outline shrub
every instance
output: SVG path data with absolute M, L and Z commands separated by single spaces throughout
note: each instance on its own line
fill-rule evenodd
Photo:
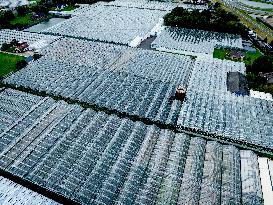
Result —
M 42 55 L 37 53 L 36 52 L 33 56 L 33 59 L 36 60 L 42 57 Z
M 17 10 L 16 8 L 19 18 L 20 16 L 24 16 L 29 12 L 29 8 L 26 6 L 19 6 L 18 8 L 17 6 Z
M 218 8 L 213 11 L 208 10 L 204 10 L 200 12 L 199 10 L 194 10 L 190 11 L 180 7 L 176 7 L 169 13 L 164 17 L 164 24 L 167 26 L 174 26 L 186 28 L 191 29 L 198 29 L 212 31 L 230 33 L 235 34 L 239 34 L 243 36 L 247 36 L 247 30 L 245 26 L 239 22 L 238 17 L 231 13 L 227 12 L 220 8 Z
M 14 18 L 15 20 L 15 16 L 11 10 L 8 10 L 4 12 L 4 18 L 9 21 L 13 20 Z
M 249 72 L 257 73 L 262 72 L 266 73 L 269 72 L 273 72 L 273 58 L 272 56 L 264 55 L 266 56 L 261 56 L 254 60 L 253 64 L 252 65 L 252 66 L 248 67 L 249 71 L 248 69 Z
M 10 48 L 10 44 L 4 43 L 3 42 L 1 49 L 2 51 L 6 51 Z
M 17 62 L 16 65 L 16 70 L 19 70 L 25 67 L 26 65 L 27 67 L 27 62 L 25 60 L 21 60 Z

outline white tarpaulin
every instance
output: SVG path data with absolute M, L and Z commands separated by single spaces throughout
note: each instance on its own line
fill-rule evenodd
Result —
M 272 96 L 270 93 L 266 93 L 257 91 L 250 90 L 250 96 L 254 98 L 264 99 L 265 100 L 269 100 L 273 101 Z
M 134 40 L 130 42 L 129 46 L 132 47 L 136 47 L 142 42 L 142 38 L 138 36 L 134 39 Z
M 39 50 L 47 46 L 48 44 L 46 40 L 40 40 L 30 45 L 29 48 L 37 51 L 38 50 Z

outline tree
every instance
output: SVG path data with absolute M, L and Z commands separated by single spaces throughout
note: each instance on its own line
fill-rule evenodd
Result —
M 21 60 L 17 62 L 16 65 L 16 70 L 19 70 L 25 67 L 28 63 L 24 60 Z
M 47 15 L 49 11 L 49 8 L 45 7 L 47 6 L 41 5 L 36 5 L 38 6 L 34 6 L 32 9 L 32 11 L 38 14 L 43 14 Z
M 205 11 L 204 9 L 201 13 L 204 17 L 204 19 L 208 22 L 209 22 L 212 16 L 211 12 L 210 11 L 205 9 Z
M 273 46 L 273 39 L 269 44 L 272 48 Z
M 42 57 L 42 55 L 37 53 L 36 52 L 33 56 L 33 59 L 36 60 Z
M 3 51 L 7 51 L 9 49 L 10 45 L 11 44 L 3 43 L 1 49 Z
M 190 11 L 180 7 L 176 7 L 169 13 L 164 17 L 164 24 L 167 26 L 174 26 L 191 29 L 197 29 L 206 30 L 210 31 L 223 32 L 242 35 L 243 37 L 247 36 L 247 30 L 245 26 L 241 24 L 237 16 L 236 16 L 231 13 L 227 12 L 219 7 L 215 9 L 215 11 L 208 10 L 204 10 L 200 12 L 199 10 L 194 10 Z
M 265 73 L 269 72 L 273 72 L 273 57 L 271 56 L 270 56 L 264 55 L 266 56 L 261 56 L 254 60 L 254 61 L 251 67 L 250 66 L 248 71 L 251 72 L 256 73 L 256 74 L 260 72 L 264 72 Z
M 0 14 L 0 23 L 1 21 L 0 25 L 0 29 L 8 28 L 9 22 L 8 22 L 6 18 L 5 20 L 4 14 L 2 11 Z
M 260 76 L 250 72 L 248 72 L 246 76 L 248 83 L 248 84 L 250 88 L 255 87 L 258 85 L 265 84 L 266 84 L 266 79 Z
M 24 6 L 20 6 L 16 8 L 19 18 L 21 16 L 25 16 L 28 12 L 29 11 L 28 7 Z
M 19 29 L 19 30 L 23 28 L 25 25 L 21 23 L 17 23 L 11 26 L 13 27 L 11 28 L 15 29 Z
M 14 39 L 9 43 L 13 46 L 17 46 L 18 44 L 18 40 Z
M 10 21 L 16 18 L 15 17 L 15 16 L 11 10 L 8 10 L 4 12 L 3 17 L 5 19 L 8 21 Z
M 214 5 L 215 10 L 216 8 L 220 8 L 220 3 L 218 2 L 217 1 Z

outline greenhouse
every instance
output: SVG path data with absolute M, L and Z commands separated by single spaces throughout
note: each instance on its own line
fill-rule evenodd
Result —
M 43 99 L 40 97 L 21 92 L 10 90 L 8 92 L 5 90 L 1 92 L 1 89 L 0 91 L 0 131 L 4 130 L 10 126 L 16 121 L 22 117 L 26 111 L 30 110 L 35 104 L 36 104 Z
M 187 92 L 187 98 L 182 107 L 178 120 L 177 125 L 180 126 L 188 127 L 213 134 L 217 134 L 232 139 L 242 142 L 246 142 L 263 147 L 273 148 L 272 140 L 272 116 L 273 118 L 272 102 L 265 100 L 251 97 L 247 95 L 240 95 L 227 91 L 227 73 L 230 71 L 236 71 L 242 73 L 246 71 L 243 63 L 238 63 L 230 61 L 214 59 L 197 59 L 192 73 L 192 77 Z
M 210 93 L 217 93 L 230 94 L 230 92 L 228 92 L 227 85 L 227 76 L 229 72 L 238 72 L 244 74 L 245 74 L 246 70 L 245 65 L 243 62 L 235 62 L 227 60 L 224 60 L 214 59 L 206 57 L 207 58 L 196 58 L 196 59 L 192 73 L 192 77 L 188 89 L 200 91 Z
M 185 87 L 187 87 L 189 82 L 194 65 L 195 61 L 192 57 L 188 56 L 180 55 L 175 55 L 167 53 L 157 52 L 147 50 L 143 50 L 139 49 L 140 50 L 131 53 L 131 59 L 127 59 L 123 64 L 119 65 L 118 71 L 122 71 L 144 77 L 171 83 Z
M 244 203 L 255 204 L 262 204 L 261 185 L 257 163 L 258 155 L 251 151 L 241 150 L 235 146 L 223 144 L 213 141 L 208 141 L 201 137 L 195 137 L 181 133 L 175 133 L 171 130 L 161 129 L 153 125 L 146 125 L 140 122 L 118 117 L 89 109 L 84 109 L 76 105 L 69 105 L 62 101 L 55 101 L 49 98 L 45 98 L 35 105 L 18 121 L 0 134 L 1 142 L 1 169 L 13 175 L 18 176 L 45 189 L 55 192 L 73 201 L 85 204 L 95 203 L 142 204 L 149 204 L 153 203 L 160 204 L 173 203 L 177 201 L 181 204 L 198 203 L 207 203 L 238 204 Z M 18 92 L 7 88 L 4 92 L 9 93 Z M 19 96 L 24 94 L 18 91 Z
M 140 0 L 136 1 L 124 0 L 114 0 L 116 1 L 105 2 L 101 1 L 90 5 L 86 4 L 80 4 L 80 7 L 75 9 L 71 11 L 68 12 L 72 14 L 73 15 L 81 15 L 87 12 L 89 12 L 94 9 L 93 8 L 98 6 L 121 7 L 132 8 L 143 9 L 156 10 L 165 11 L 169 11 L 175 8 L 176 7 L 182 7 L 186 9 L 194 9 L 203 10 L 208 8 L 208 6 L 206 5 L 197 5 L 181 3 L 172 2 L 168 1 L 169 2 L 160 1 Z
M 97 40 L 105 42 L 111 42 L 119 44 L 129 45 L 136 37 L 143 37 L 152 30 L 152 29 L 166 13 L 165 11 L 143 9 L 120 7 L 111 6 L 107 6 L 99 5 L 101 6 L 96 6 L 89 12 L 84 12 L 80 15 L 73 17 L 63 22 L 43 31 L 43 33 L 64 36 L 71 36 L 69 37 Z
M 40 34 L 13 30 L 4 29 L 0 30 L 0 48 L 3 43 L 9 43 L 14 39 L 15 39 L 20 42 L 26 42 L 31 46 L 32 44 L 36 44 L 36 47 L 40 47 L 43 46 L 48 45 L 59 39 L 60 37 L 53 36 L 49 35 Z M 38 45 L 41 44 L 43 45 Z
M 169 51 L 175 53 L 183 53 L 191 55 L 198 55 L 203 54 L 210 56 L 212 56 L 215 47 L 218 46 L 224 47 L 243 48 L 242 43 L 242 38 L 238 35 L 208 31 L 199 30 L 195 29 L 191 29 L 171 27 L 165 27 L 165 29 L 161 32 L 153 43 L 151 47 L 158 50 L 162 50 Z
M 187 87 L 191 74 L 194 65 L 194 61 L 191 57 L 160 53 L 153 51 L 135 50 L 127 48 L 123 46 L 118 46 L 79 40 L 62 39 L 43 51 L 46 56 L 32 63 L 28 66 L 5 79 L 6 83 L 29 88 L 40 92 L 45 91 L 46 93 L 64 97 L 113 110 L 124 113 L 152 120 L 175 125 L 181 106 L 181 102 L 176 100 L 172 100 L 175 94 L 176 86 L 181 85 Z
M 137 1 L 121 0 L 115 0 L 117 1 L 112 1 L 104 5 L 117 6 L 125 7 L 132 8 L 130 7 L 136 8 L 158 10 L 169 11 L 175 8 L 176 7 L 182 7 L 186 9 L 197 9 L 202 10 L 207 9 L 207 5 L 197 5 L 180 3 L 170 2 L 158 1 L 140 0 L 136 2 Z
M 88 67 L 94 66 L 102 68 L 107 67 L 111 64 L 115 62 L 128 48 L 125 46 L 101 43 L 102 42 L 94 42 L 69 38 L 62 38 L 42 51 L 41 53 L 46 56 L 43 61 L 48 62 L 52 59 L 61 61 L 65 63 L 68 61 L 71 67 L 76 66 L 90 66 Z
M 25 188 L 25 187 L 10 180 L 1 176 L 0 177 L 0 193 L 1 191 L 0 201 L 2 205 L 27 205 L 31 204 L 40 205 L 60 205 L 60 204 L 37 193 L 29 189 Z
M 67 9 L 72 11 L 61 11 L 72 17 L 38 33 L 12 30 L 0 30 L 0 44 L 9 43 L 15 39 L 29 45 L 30 50 L 38 51 L 31 61 L 24 67 L 16 67 L 16 71 L 6 76 L 0 83 L 0 204 L 7 205 L 103 204 L 132 205 L 171 204 L 187 205 L 191 204 L 252 205 L 262 205 L 272 201 L 273 187 L 272 183 L 273 169 L 272 96 L 248 89 L 245 79 L 246 67 L 245 63 L 213 58 L 214 48 L 229 48 L 242 49 L 242 37 L 237 35 L 192 29 L 163 26 L 165 15 L 178 6 L 187 9 L 197 9 L 201 11 L 208 8 L 208 4 L 196 5 L 189 3 L 142 0 L 137 1 L 123 0 L 76 5 L 74 10 L 70 4 Z M 240 92 L 243 88 L 247 92 Z

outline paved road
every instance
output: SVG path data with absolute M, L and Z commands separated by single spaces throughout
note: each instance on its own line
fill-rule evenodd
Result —
M 249 12 L 259 15 L 268 15 L 273 14 L 273 12 L 267 11 L 265 11 L 254 9 L 247 7 L 247 5 L 246 5 L 241 2 L 237 0 L 222 0 L 222 2 L 227 4 L 232 5 L 239 9 Z
M 238 10 L 243 10 L 248 11 L 245 9 L 246 8 L 241 6 L 242 4 L 235 0 L 221 0 L 221 2 L 229 8 L 235 13 L 245 19 L 245 20 L 253 25 L 264 33 L 269 37 L 272 37 L 273 39 L 273 32 L 269 29 L 264 28 L 261 24 L 255 21 L 249 17 L 245 15 L 244 15 Z M 249 9 L 248 7 L 247 9 Z M 251 10 L 253 10 L 252 8 Z

